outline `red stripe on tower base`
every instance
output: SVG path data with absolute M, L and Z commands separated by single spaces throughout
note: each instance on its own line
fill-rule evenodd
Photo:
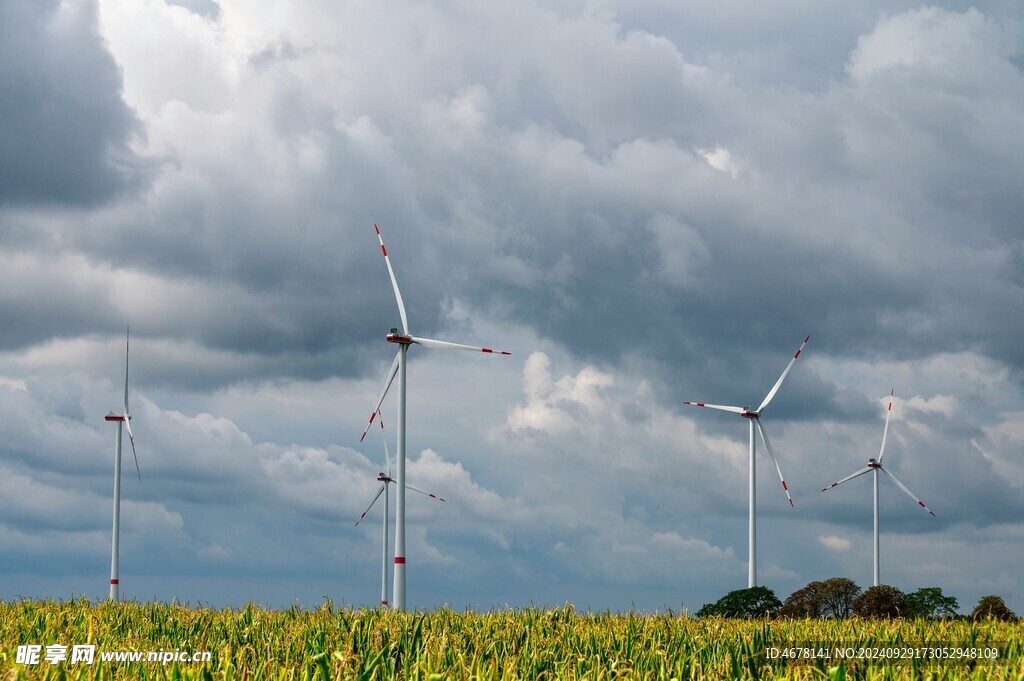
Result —
M 111 585 L 117 585 L 119 584 L 119 580 L 117 579 L 111 579 L 110 582 Z
M 407 562 L 406 561 L 405 557 L 397 556 L 394 559 L 394 563 L 397 564 L 404 564 Z

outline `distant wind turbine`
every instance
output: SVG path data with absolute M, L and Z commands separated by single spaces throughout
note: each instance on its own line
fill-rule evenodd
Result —
M 402 324 L 402 334 L 394 327 L 386 337 L 387 341 L 398 345 L 398 351 L 386 378 L 384 387 L 371 415 L 360 441 L 365 437 L 367 431 L 379 412 L 380 407 L 395 377 L 399 375 L 399 392 L 397 450 L 397 486 L 394 576 L 394 605 L 397 610 L 406 610 L 406 600 L 405 492 L 406 434 L 406 354 L 411 343 L 434 349 L 454 349 L 508 356 L 512 353 L 493 349 L 411 336 L 404 303 L 379 227 L 374 225 L 393 288 Z
M 756 488 L 755 425 L 775 466 L 783 488 L 792 508 L 793 502 L 780 467 L 760 418 L 761 414 L 775 396 L 809 339 L 809 334 L 798 349 L 780 377 L 758 408 L 752 411 L 747 407 L 726 406 L 687 401 L 683 404 L 720 410 L 735 413 L 749 420 L 749 470 L 748 491 L 749 495 L 748 526 L 748 587 L 752 588 L 757 585 L 756 570 Z
M 117 422 L 115 446 L 113 518 L 111 571 L 110 582 L 109 599 L 115 601 L 119 600 L 119 525 L 121 484 L 122 425 L 127 428 L 138 476 L 141 482 L 141 475 L 138 464 L 134 439 L 130 424 L 130 415 L 128 403 L 128 367 L 129 331 L 126 327 L 126 355 L 124 401 L 123 413 L 117 414 L 111 411 L 104 419 L 109 422 Z
M 880 582 L 879 515 L 879 481 L 878 472 L 882 471 L 894 480 L 896 485 L 917 502 L 920 507 L 927 511 L 934 517 L 936 515 L 888 470 L 882 467 L 881 462 L 884 454 L 894 394 L 894 387 L 891 391 L 880 450 L 877 460 L 873 458 L 869 459 L 866 467 L 822 489 L 822 493 L 868 472 L 872 472 L 873 478 L 873 506 L 874 518 L 873 535 L 874 553 L 873 576 L 873 585 L 878 586 Z
M 385 607 L 389 606 L 388 597 L 387 570 L 388 564 L 389 485 L 395 481 L 392 476 L 390 457 L 382 418 L 378 411 L 378 421 L 381 427 L 381 433 L 385 451 L 386 472 L 379 473 L 377 480 L 381 481 L 382 485 L 368 507 L 360 516 L 354 525 L 357 527 L 374 505 L 383 493 L 384 497 L 382 556 L 381 579 L 381 605 Z M 445 499 L 406 483 L 407 488 L 425 495 L 444 503 Z

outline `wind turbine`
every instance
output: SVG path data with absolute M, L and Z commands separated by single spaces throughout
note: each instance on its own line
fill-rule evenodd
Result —
M 756 488 L 755 425 L 776 468 L 784 491 L 792 508 L 793 504 L 791 496 L 763 425 L 760 420 L 761 414 L 775 396 L 809 339 L 809 334 L 798 349 L 782 374 L 758 408 L 752 411 L 749 407 L 726 406 L 686 401 L 686 405 L 709 408 L 735 413 L 749 420 L 749 476 L 748 485 L 749 489 L 748 578 L 748 588 L 756 587 Z
M 894 387 L 891 391 L 880 450 L 877 460 L 873 458 L 869 459 L 866 467 L 820 490 L 824 492 L 836 487 L 841 484 L 869 472 L 873 474 L 873 508 L 874 516 L 873 539 L 874 548 L 873 585 L 877 587 L 880 583 L 879 570 L 880 563 L 879 538 L 879 481 L 878 472 L 882 471 L 894 480 L 897 486 L 913 499 L 922 508 L 935 517 L 935 514 L 889 471 L 881 466 L 884 454 L 894 394 Z
M 115 601 L 119 600 L 119 526 L 120 504 L 122 435 L 122 426 L 127 427 L 138 476 L 141 482 L 141 475 L 138 464 L 133 434 L 130 425 L 130 415 L 128 403 L 128 369 L 129 329 L 126 327 L 126 352 L 124 406 L 123 414 L 115 414 L 112 410 L 104 419 L 109 422 L 117 422 L 115 445 L 113 520 L 111 569 L 109 599 Z
M 402 323 L 402 333 L 392 327 L 386 337 L 386 341 L 397 344 L 398 351 L 386 378 L 384 387 L 360 439 L 362 441 L 378 413 L 381 405 L 395 377 L 399 376 L 399 391 L 397 449 L 397 485 L 394 572 L 394 605 L 397 610 L 406 610 L 405 502 L 406 424 L 406 354 L 410 345 L 415 344 L 434 349 L 451 349 L 505 355 L 512 353 L 493 349 L 411 336 L 403 299 L 379 228 L 374 225 L 393 288 Z
M 384 497 L 382 559 L 381 586 L 381 606 L 388 607 L 387 569 L 388 553 L 387 545 L 388 541 L 389 485 L 395 481 L 392 475 L 390 457 L 382 418 L 378 411 L 378 421 L 381 426 L 381 433 L 385 451 L 386 472 L 379 473 L 377 480 L 383 483 L 368 507 L 360 516 L 355 524 L 356 528 L 383 493 Z M 407 483 L 407 488 L 443 502 L 446 500 Z

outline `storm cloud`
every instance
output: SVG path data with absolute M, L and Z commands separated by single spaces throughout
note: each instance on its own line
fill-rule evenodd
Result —
M 122 571 L 142 575 L 142 596 L 179 597 L 189 574 L 205 601 L 313 601 L 328 592 L 351 602 L 372 602 L 378 531 L 348 526 L 371 498 L 382 454 L 377 443 L 353 450 L 392 354 L 382 337 L 399 319 L 372 225 L 384 233 L 415 334 L 509 349 L 511 358 L 449 356 L 416 348 L 410 356 L 410 471 L 450 501 L 410 511 L 410 596 L 415 604 L 493 605 L 572 600 L 590 607 L 694 607 L 744 582 L 746 423 L 733 415 L 686 411 L 683 400 L 757 406 L 807 333 L 812 339 L 765 418 L 797 505 L 790 510 L 768 459 L 759 466 L 763 580 L 784 595 L 808 581 L 841 573 L 868 581 L 869 493 L 860 480 L 821 496 L 821 486 L 864 465 L 879 444 L 885 397 L 895 384 L 898 405 L 890 440 L 893 471 L 938 513 L 934 520 L 889 488 L 883 493 L 883 568 L 900 587 L 947 585 L 965 602 L 993 589 L 1021 608 L 1022 582 L 997 566 L 1020 562 L 1021 467 L 1024 270 L 1021 217 L 1024 34 L 1017 5 L 785 3 L 768 11 L 740 3 L 409 4 L 397 9 L 349 3 L 83 2 L 5 4 L 0 17 L 0 404 L 0 464 L 13 484 L 53 503 L 1 507 L 2 593 L 60 593 L 102 583 L 112 439 L 101 415 L 119 402 L 125 326 L 133 328 L 132 391 L 144 476 L 125 496 L 138 508 Z M 896 559 L 912 548 L 926 558 L 920 573 Z M 42 570 L 40 556 L 61 557 L 66 568 Z M 170 537 L 135 559 L 155 532 Z

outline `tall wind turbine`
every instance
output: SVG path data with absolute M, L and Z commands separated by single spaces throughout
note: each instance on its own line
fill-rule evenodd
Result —
M 381 427 L 381 433 L 385 451 L 386 472 L 379 473 L 377 480 L 383 483 L 368 507 L 360 516 L 355 524 L 356 528 L 383 493 L 384 499 L 381 583 L 381 606 L 388 607 L 388 587 L 387 583 L 388 541 L 389 485 L 395 481 L 392 475 L 390 457 L 382 418 L 378 411 L 378 421 Z M 442 502 L 446 500 L 442 498 L 406 483 L 407 488 Z
M 763 425 L 760 420 L 761 414 L 775 396 L 809 339 L 809 334 L 798 349 L 782 374 L 758 408 L 752 411 L 749 407 L 741 407 L 707 404 L 700 402 L 683 402 L 687 405 L 710 408 L 735 413 L 749 420 L 749 478 L 748 482 L 749 504 L 748 517 L 749 521 L 748 544 L 748 587 L 751 588 L 757 585 L 756 572 L 756 485 L 755 426 L 775 466 L 783 488 L 792 508 L 793 504 L 791 496 Z
M 843 483 L 869 472 L 873 474 L 873 505 L 874 519 L 873 536 L 874 552 L 873 575 L 873 585 L 877 587 L 880 583 L 879 516 L 879 481 L 878 472 L 881 471 L 891 477 L 898 487 L 918 503 L 920 507 L 927 511 L 934 517 L 936 515 L 889 471 L 883 468 L 881 464 L 885 449 L 894 393 L 894 387 L 891 391 L 880 450 L 877 460 L 873 458 L 869 459 L 866 467 L 822 489 L 823 493 Z
M 117 423 L 115 442 L 114 487 L 112 548 L 111 569 L 109 599 L 115 601 L 119 600 L 119 524 L 120 506 L 122 435 L 122 426 L 127 427 L 138 476 L 141 482 L 141 474 L 139 470 L 133 434 L 130 425 L 130 415 L 128 403 L 128 367 L 129 331 L 126 327 L 126 352 L 124 406 L 123 414 L 116 414 L 112 411 L 105 417 L 105 421 Z
M 397 487 L 394 571 L 394 605 L 397 610 L 406 610 L 405 500 L 406 426 L 406 354 L 411 343 L 434 349 L 451 349 L 505 355 L 512 353 L 487 348 L 411 336 L 403 299 L 379 228 L 374 225 L 393 288 L 402 324 L 402 333 L 393 327 L 386 337 L 386 341 L 397 344 L 398 350 L 387 376 L 381 395 L 372 412 L 367 427 L 359 441 L 365 437 L 367 431 L 377 415 L 381 405 L 395 377 L 399 376 L 399 391 L 397 449 Z

